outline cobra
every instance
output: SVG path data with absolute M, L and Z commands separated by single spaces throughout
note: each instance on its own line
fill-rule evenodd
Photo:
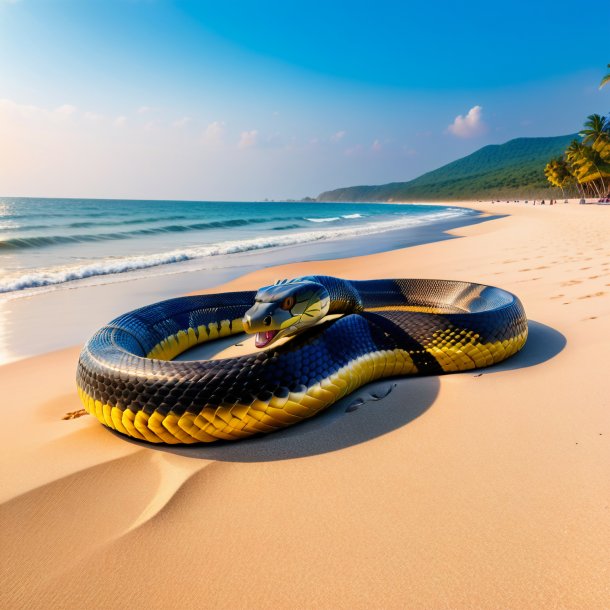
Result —
M 526 342 L 528 332 L 526 315 L 519 298 L 502 289 L 468 282 L 416 279 L 352 281 L 326 276 L 306 276 L 252 291 L 181 297 L 146 306 L 119 317 L 92 335 L 80 354 L 77 371 L 77 388 L 85 409 L 106 426 L 128 436 L 153 443 L 190 443 L 235 440 L 261 433 L 269 433 L 309 418 L 367 383 L 385 377 L 434 374 L 463 371 L 495 364 L 517 353 Z M 174 361 L 175 357 L 192 346 L 243 332 L 256 333 L 257 352 L 233 358 L 197 361 Z

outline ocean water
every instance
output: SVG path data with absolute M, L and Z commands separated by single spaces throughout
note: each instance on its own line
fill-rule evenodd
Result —
M 167 274 L 184 270 L 213 268 L 225 257 L 238 253 L 284 248 L 302 244 L 352 239 L 398 229 L 415 230 L 420 226 L 477 214 L 473 211 L 449 206 L 286 202 L 211 202 L 0 198 L 0 295 L 22 295 L 80 285 L 128 279 L 146 274 Z

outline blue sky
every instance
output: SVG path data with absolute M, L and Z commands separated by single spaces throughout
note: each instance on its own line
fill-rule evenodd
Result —
M 563 1 L 497 3 L 487 2 L 275 2 L 178 2 L 147 0 L 0 0 L 0 195 L 123 197 L 202 199 L 245 199 L 300 197 L 331 188 L 409 179 L 490 143 L 500 143 L 519 136 L 559 135 L 577 131 L 588 113 L 610 111 L 610 86 L 600 92 L 597 87 L 610 59 L 610 3 L 593 0 L 579 7 Z

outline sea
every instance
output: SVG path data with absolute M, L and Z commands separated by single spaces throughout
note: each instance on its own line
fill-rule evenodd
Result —
M 75 282 L 108 282 L 152 273 L 162 275 L 184 270 L 187 262 L 190 270 L 215 266 L 232 254 L 267 251 L 307 244 L 356 239 L 400 229 L 414 231 L 423 226 L 477 214 L 471 210 L 448 206 L 383 204 L 294 202 L 140 201 L 129 200 L 0 198 L 0 294 L 26 294 L 68 286 L 73 288 Z
M 97 329 L 122 313 L 150 303 L 215 286 L 258 269 L 292 262 L 342 258 L 407 247 L 422 243 L 450 238 L 446 230 L 486 220 L 477 211 L 447 205 L 280 202 L 141 201 L 127 200 L 12 198 L 0 197 L 0 365 L 46 352 L 83 344 Z

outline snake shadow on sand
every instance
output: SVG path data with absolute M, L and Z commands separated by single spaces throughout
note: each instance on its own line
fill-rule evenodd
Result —
M 434 403 L 440 388 L 440 376 L 414 376 L 379 380 L 361 388 L 312 418 L 272 434 L 253 437 L 235 442 L 221 441 L 211 444 L 168 446 L 145 444 L 153 450 L 169 452 L 187 457 L 230 462 L 259 462 L 298 458 L 331 452 L 362 443 L 383 435 L 407 424 L 426 412 Z M 471 376 L 481 374 L 487 375 L 539 365 L 549 360 L 562 351 L 566 344 L 566 338 L 558 331 L 544 324 L 530 320 L 528 341 L 523 349 L 513 357 L 489 368 L 454 374 Z M 141 442 L 113 432 L 123 440 L 141 445 Z

